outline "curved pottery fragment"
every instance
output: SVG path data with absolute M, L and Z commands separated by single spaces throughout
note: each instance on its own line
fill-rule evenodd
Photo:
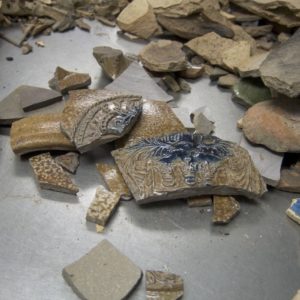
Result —
M 197 134 L 183 133 L 177 133 L 169 135 L 155 138 L 144 139 L 133 145 L 113 151 L 112 154 L 128 186 L 137 202 L 142 204 L 156 201 L 211 194 L 216 195 L 242 195 L 252 199 L 260 198 L 266 191 L 266 186 L 262 178 L 256 169 L 247 151 L 236 144 L 231 142 L 222 140 L 216 137 Z
M 61 125 L 62 130 L 76 146 L 80 152 L 85 152 L 98 145 L 110 142 L 121 137 L 129 131 L 136 121 L 142 109 L 142 104 L 141 97 L 122 93 L 103 90 L 81 90 L 79 91 L 74 91 L 70 93 L 70 98 L 67 103 L 64 110 Z

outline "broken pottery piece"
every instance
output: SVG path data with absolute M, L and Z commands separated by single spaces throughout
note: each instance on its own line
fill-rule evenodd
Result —
M 179 72 L 178 73 L 179 76 L 186 79 L 196 79 L 202 77 L 202 76 L 204 73 L 204 67 L 202 66 L 196 66 L 188 64 L 187 68 L 186 69 Z
M 291 35 L 285 32 L 281 32 L 277 37 L 278 42 L 283 43 L 287 41 L 291 36 Z
M 45 114 L 43 115 L 39 115 L 28 117 L 13 123 L 11 128 L 10 135 L 10 139 L 11 147 L 14 153 L 20 155 L 27 153 L 38 151 L 60 150 L 71 151 L 75 150 L 74 146 L 65 136 L 61 131 L 60 126 L 62 114 Z
M 151 77 L 145 70 L 145 69 L 136 62 L 132 62 L 126 70 L 117 78 L 113 82 L 109 84 L 104 88 L 107 90 L 125 92 L 131 93 L 137 95 L 139 95 L 146 99 L 151 100 L 159 100 L 167 102 L 173 100 L 173 96 L 166 93 Z
M 153 41 L 146 45 L 139 54 L 139 57 L 144 66 L 148 69 L 152 71 L 159 72 L 172 72 L 184 70 L 187 68 L 187 59 L 185 54 L 182 50 L 183 45 L 179 42 L 168 40 L 160 40 L 156 41 Z
M 125 256 L 108 241 L 104 240 L 78 260 L 63 269 L 62 275 L 66 281 L 77 295 L 82 299 L 97 300 L 116 300 L 125 299 L 127 295 L 131 292 L 138 283 L 141 278 L 142 274 L 141 270 L 130 260 Z
M 165 75 L 162 79 L 167 88 L 171 91 L 175 93 L 181 92 L 180 91 L 181 89 L 178 83 L 175 78 L 171 75 Z
M 132 199 L 132 195 L 127 186 L 118 168 L 115 164 L 98 163 L 96 166 L 99 173 L 100 173 L 109 189 L 111 192 L 119 194 L 122 200 L 128 200 Z
M 98 145 L 108 143 L 121 137 L 129 131 L 136 121 L 141 111 L 142 107 L 141 97 L 137 96 L 104 90 L 80 90 L 70 92 L 70 96 L 68 101 L 62 114 L 61 129 L 75 145 L 80 152 L 86 152 Z
M 157 22 L 152 8 L 149 4 L 147 0 L 134 0 L 124 8 L 117 18 L 117 23 L 120 28 L 124 31 L 128 32 L 137 36 L 141 38 L 147 39 L 154 35 L 160 30 L 160 28 Z
M 21 49 L 22 54 L 25 55 L 26 55 L 33 51 L 33 47 L 28 43 L 23 43 Z
M 272 50 L 268 56 L 261 65 L 260 70 L 261 77 L 266 86 L 272 88 L 278 92 L 292 98 L 294 98 L 300 95 L 300 57 L 299 53 L 300 43 L 300 29 L 298 29 L 291 38 L 277 47 Z
M 35 175 L 40 187 L 43 189 L 53 190 L 55 191 L 73 194 L 75 194 L 79 191 L 78 187 L 74 184 L 68 174 L 63 170 L 61 166 L 57 164 L 53 158 L 51 157 L 50 153 L 45 153 L 38 155 L 34 156 L 29 159 L 30 164 L 33 169 Z
M 189 207 L 198 207 L 211 206 L 212 204 L 212 197 L 210 196 L 198 196 L 194 197 L 187 199 L 187 203 Z
M 164 272 L 160 271 L 146 271 L 146 299 L 149 300 L 157 299 L 166 300 L 175 300 L 179 299 L 183 296 L 184 290 L 184 286 L 183 279 L 178 275 L 171 273 Z
M 103 186 L 98 186 L 100 187 L 97 187 L 95 196 L 87 211 L 86 219 L 87 221 L 95 223 L 102 226 L 105 226 L 109 218 L 113 212 L 119 202 L 120 198 L 120 194 L 106 190 Z
M 225 76 L 225 75 L 229 74 L 228 71 L 227 71 L 223 69 L 218 67 L 214 67 L 210 72 L 209 70 L 209 74 L 210 80 L 214 81 L 218 80 L 221 76 Z
M 179 85 L 182 92 L 186 93 L 190 93 L 191 91 L 191 87 L 187 81 L 181 78 L 178 78 L 177 81 Z
M 86 73 L 80 73 L 69 71 L 66 70 L 60 67 L 57 67 L 54 76 L 48 83 L 49 83 L 49 87 L 62 93 L 66 93 L 71 90 L 74 90 L 84 88 L 90 85 L 91 83 L 91 77 Z
M 255 38 L 263 36 L 271 32 L 272 32 L 273 26 L 274 25 L 269 24 L 268 25 L 256 26 L 245 26 L 244 29 L 248 34 Z
M 85 22 L 84 21 L 81 17 L 80 19 L 75 20 L 75 22 L 76 26 L 85 31 L 86 31 L 90 32 L 91 28 L 91 26 Z
M 242 120 L 242 129 L 247 139 L 254 143 L 263 145 L 276 152 L 300 152 L 300 104 L 292 99 L 286 99 L 283 101 L 278 100 L 276 101 L 266 101 L 258 103 L 251 107 L 245 114 Z
M 218 82 L 217 81 L 218 86 L 225 88 L 231 88 L 239 81 L 239 77 L 236 76 L 232 74 L 229 74 L 219 77 Z
M 280 179 L 276 188 L 280 190 L 297 193 L 300 193 L 300 162 L 297 162 L 296 164 L 289 167 L 283 167 L 281 170 Z
M 79 165 L 79 154 L 75 152 L 71 152 L 55 157 L 55 162 L 71 173 L 75 174 L 77 169 Z
M 215 127 L 214 122 L 210 120 L 208 116 L 209 114 L 208 109 L 205 107 L 201 107 L 191 113 L 190 118 L 195 127 L 195 131 L 200 134 L 207 135 L 211 134 L 214 131 Z
M 300 198 L 295 198 L 297 199 L 293 199 L 291 205 L 287 210 L 286 213 L 291 219 L 299 224 L 300 224 Z
M 260 79 L 261 78 L 244 78 L 239 81 L 233 86 L 233 97 L 232 99 L 236 102 L 244 106 L 249 107 L 250 107 L 260 102 L 272 99 L 272 96 L 270 90 L 264 85 Z
M 131 131 L 121 139 L 117 141 L 117 146 L 122 147 L 131 145 L 135 144 L 137 140 L 159 136 L 179 132 L 187 132 L 184 125 L 182 123 L 176 116 L 172 110 L 172 109 L 167 103 L 159 101 L 152 101 L 144 100 L 143 103 L 142 112 L 140 117 Z
M 213 198 L 213 220 L 212 220 L 214 224 L 227 224 L 239 213 L 240 209 L 240 205 L 238 201 L 233 197 L 227 196 L 229 197 L 225 197 L 215 196 Z
M 125 56 L 123 54 L 121 50 L 105 46 L 99 46 L 101 47 L 97 47 L 93 48 L 93 55 L 107 76 L 114 80 L 116 78 L 129 66 L 130 62 L 130 60 Z
M 259 198 L 266 190 L 265 183 L 256 169 L 247 151 L 236 144 L 231 142 L 225 141 L 213 136 L 205 136 L 197 134 L 179 133 L 153 138 L 143 139 L 132 145 L 113 151 L 112 154 L 122 174 L 124 179 L 138 204 L 146 203 L 163 200 L 176 199 L 183 197 L 188 197 L 213 194 L 222 195 L 242 195 L 252 199 Z

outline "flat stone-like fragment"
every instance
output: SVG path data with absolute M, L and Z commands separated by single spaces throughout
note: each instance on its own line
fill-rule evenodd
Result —
M 126 70 L 117 78 L 113 82 L 109 84 L 104 88 L 107 90 L 125 92 L 131 93 L 135 95 L 139 95 L 148 100 L 158 100 L 167 102 L 173 100 L 173 97 L 165 92 L 150 76 L 145 70 L 145 69 L 136 62 L 132 62 Z
M 195 127 L 195 131 L 200 134 L 207 135 L 211 134 L 214 131 L 215 127 L 214 122 L 208 119 L 207 114 L 207 108 L 205 107 L 201 107 L 199 108 L 193 112 L 192 112 L 190 116 L 191 120 Z
M 75 147 L 61 131 L 60 126 L 62 114 L 45 114 L 43 115 L 39 115 L 33 116 L 14 122 L 11 129 L 10 134 L 10 140 L 12 149 L 15 154 L 21 155 L 26 153 L 38 151 L 61 150 L 71 151 L 75 150 Z
M 117 23 L 120 28 L 125 31 L 135 35 L 141 38 L 147 39 L 154 35 L 157 32 L 159 32 L 160 28 L 157 22 L 152 8 L 146 0 L 134 0 L 124 8 L 124 9 L 119 15 L 117 19 Z
M 299 53 L 300 45 L 300 30 L 298 29 L 292 37 L 284 43 L 282 43 L 277 47 L 272 50 L 266 59 L 265 59 L 260 68 L 261 77 L 264 82 L 268 87 L 272 88 L 278 92 L 292 98 L 296 97 L 300 95 L 300 57 Z
M 141 204 L 162 200 L 176 199 L 184 197 L 215 194 L 220 195 L 242 195 L 252 199 L 259 198 L 266 190 L 265 183 L 256 169 L 247 151 L 236 144 L 231 142 L 225 141 L 213 136 L 205 136 L 197 134 L 176 133 L 174 134 L 160 137 L 144 139 L 132 145 L 113 151 L 112 154 L 124 178 L 136 201 Z
M 190 93 L 191 91 L 191 87 L 187 81 L 181 78 L 178 78 L 177 81 L 179 85 L 182 92 L 186 93 Z
M 273 25 L 268 24 L 270 25 L 256 26 L 245 26 L 244 29 L 248 34 L 255 38 L 263 36 L 268 34 L 268 33 L 272 32 L 273 26 Z
M 159 40 L 157 41 L 153 41 L 146 45 L 139 54 L 139 57 L 144 66 L 148 69 L 152 71 L 161 72 L 172 72 L 184 70 L 187 68 L 187 59 L 185 54 L 182 50 L 183 45 L 179 42 L 168 40 Z
M 280 180 L 276 188 L 280 190 L 297 193 L 300 193 L 300 162 L 297 162 L 296 164 L 289 167 L 283 167 L 281 171 Z
M 212 68 L 214 69 L 208 70 L 208 74 L 210 78 L 210 80 L 214 81 L 218 80 L 221 76 L 225 76 L 225 75 L 229 74 L 228 71 L 227 71 L 223 69 L 218 67 L 216 67 Z
M 120 195 L 121 199 L 125 200 L 129 200 L 133 197 L 127 186 L 116 164 L 97 163 L 96 166 L 99 173 L 100 173 L 108 187 L 111 192 L 116 193 Z
M 91 26 L 85 22 L 84 21 L 81 17 L 80 19 L 75 20 L 75 22 L 76 26 L 85 31 L 86 31 L 90 32 L 91 28 Z
M 283 101 L 265 101 L 254 105 L 248 110 L 242 120 L 242 128 L 245 135 L 252 143 L 263 145 L 276 152 L 300 152 L 300 104 L 292 99 L 286 99 Z
M 179 76 L 186 79 L 196 79 L 202 77 L 202 76 L 204 73 L 204 68 L 205 67 L 201 66 L 188 65 L 186 69 L 179 72 L 178 73 Z
M 164 83 L 167 87 L 167 88 L 173 92 L 177 93 L 180 92 L 181 89 L 178 83 L 174 77 L 170 75 L 165 75 L 162 79 Z
M 300 224 L 300 198 L 296 198 L 298 199 L 293 199 L 292 202 L 291 206 L 287 209 L 286 214 L 293 220 L 299 224 Z
M 79 165 L 79 154 L 75 152 L 71 152 L 55 157 L 55 161 L 66 170 L 70 172 L 71 173 L 75 174 L 77 169 Z
M 191 207 L 198 207 L 211 206 L 212 204 L 212 197 L 210 196 L 198 196 L 194 197 L 187 199 L 188 206 Z
M 227 88 L 231 88 L 239 81 L 239 77 L 236 76 L 232 74 L 229 74 L 219 77 L 217 84 L 222 87 Z
M 86 87 L 90 85 L 91 83 L 91 77 L 86 73 L 80 73 L 69 71 L 66 70 L 60 67 L 57 67 L 54 76 L 48 83 L 50 88 L 61 92 L 62 93 L 66 93 L 71 90 L 81 89 Z
M 212 220 L 214 224 L 226 224 L 228 223 L 239 213 L 240 209 L 240 205 L 238 201 L 233 197 L 226 197 L 214 196 L 213 199 L 213 211 L 214 209 L 213 216 L 213 220 Z
M 119 202 L 120 198 L 120 194 L 106 190 L 103 186 L 98 186 L 100 187 L 97 187 L 95 196 L 87 211 L 86 219 L 87 221 L 95 223 L 102 226 L 105 226 L 109 218 L 113 212 Z
M 117 78 L 129 65 L 130 64 L 130 60 L 126 58 L 123 54 L 121 50 L 105 46 L 99 46 L 101 47 L 97 47 L 93 48 L 93 55 L 97 61 L 98 63 L 102 68 L 106 75 L 113 79 Z
M 141 270 L 130 260 L 125 256 L 108 241 L 104 240 L 85 255 L 78 260 L 63 269 L 62 275 L 66 281 L 77 295 L 82 299 L 95 300 L 118 300 L 125 299 L 130 292 L 138 283 L 142 275 Z
M 160 271 L 146 271 L 146 299 L 149 300 L 157 299 L 166 300 L 176 300 L 182 297 L 184 292 L 184 286 L 183 279 L 178 275 L 171 273 L 164 272 Z
M 64 171 L 61 166 L 57 164 L 53 158 L 51 157 L 50 153 L 45 153 L 38 155 L 34 156 L 29 159 L 30 164 L 33 169 L 34 173 L 39 184 L 42 189 L 54 190 L 55 191 L 73 194 L 75 194 L 79 191 L 78 187 L 74 184 L 68 174 Z
M 132 127 L 136 121 L 141 111 L 142 107 L 141 97 L 132 95 L 104 90 L 80 90 L 70 92 L 70 97 L 62 114 L 61 129 L 75 145 L 80 152 L 85 152 L 98 145 L 110 142 L 119 138 L 126 134 Z

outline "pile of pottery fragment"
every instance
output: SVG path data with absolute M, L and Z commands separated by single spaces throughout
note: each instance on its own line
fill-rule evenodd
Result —
M 267 185 L 285 191 L 300 193 L 300 161 L 297 154 L 300 150 L 300 34 L 300 2 L 291 0 L 178 0 L 53 1 L 34 1 L 0 1 L 0 23 L 4 29 L 18 22 L 22 24 L 23 32 L 21 40 L 15 41 L 0 31 L 0 37 L 22 48 L 22 54 L 28 54 L 33 48 L 26 39 L 54 31 L 64 31 L 76 27 L 89 31 L 89 26 L 83 18 L 95 19 L 109 26 L 118 26 L 123 37 L 130 40 L 145 39 L 150 41 L 137 56 L 123 54 L 121 50 L 103 46 L 93 48 L 93 55 L 111 82 L 102 90 L 87 89 L 91 82 L 89 74 L 74 72 L 57 67 L 47 89 L 30 86 L 20 86 L 0 102 L 0 125 L 11 125 L 11 148 L 17 156 L 26 154 L 40 188 L 75 194 L 79 191 L 70 174 L 76 172 L 80 155 L 108 143 L 114 143 L 114 149 L 111 153 L 115 163 L 99 163 L 96 167 L 107 185 L 98 187 L 86 215 L 87 221 L 96 223 L 97 231 L 101 232 L 120 201 L 134 200 L 138 204 L 184 198 L 191 207 L 213 206 L 213 224 L 227 224 L 239 213 L 239 198 L 259 199 L 267 190 Z M 235 122 L 241 131 L 240 144 L 213 135 L 215 127 L 213 118 L 206 107 L 195 108 L 193 113 L 186 115 L 172 105 L 173 95 L 191 92 L 189 81 L 196 82 L 206 75 L 221 88 L 232 89 L 232 100 L 245 108 L 245 115 Z M 107 242 L 102 242 L 81 260 L 65 268 L 63 273 L 66 280 L 82 298 L 95 299 L 80 278 L 83 269 L 91 267 L 92 256 L 99 255 L 104 262 L 105 251 L 112 251 L 124 269 L 131 268 L 131 276 L 123 287 L 122 294 L 106 299 L 122 299 L 136 284 L 142 275 L 138 269 Z M 147 300 L 156 295 L 170 297 L 154 299 L 178 299 L 183 293 L 183 280 L 173 274 L 146 272 Z M 289 217 L 300 224 L 300 200 L 295 198 L 287 212 Z M 55 150 L 66 151 L 61 156 Z M 169 283 L 170 287 L 162 286 L 164 281 Z

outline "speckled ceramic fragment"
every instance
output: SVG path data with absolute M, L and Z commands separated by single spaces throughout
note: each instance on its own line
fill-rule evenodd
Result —
M 300 198 L 295 198 L 297 199 L 293 199 L 290 207 L 287 209 L 286 214 L 293 220 L 299 224 L 300 224 Z
M 77 172 L 76 171 L 79 165 L 79 154 L 75 152 L 71 152 L 55 157 L 55 161 L 60 165 L 66 170 L 73 174 Z
M 132 95 L 104 90 L 79 90 L 70 92 L 70 97 L 62 114 L 61 129 L 76 146 L 80 152 L 85 152 L 98 145 L 110 142 L 121 137 L 129 131 L 136 121 L 141 111 L 142 107 L 141 97 Z
M 51 157 L 50 153 L 44 153 L 39 155 L 34 156 L 29 159 L 30 164 L 33 169 L 34 173 L 39 184 L 42 189 L 47 189 L 66 193 L 75 194 L 79 191 L 78 187 L 74 184 L 68 174 L 63 170 L 61 166 L 57 164 L 53 158 Z
M 120 196 L 122 200 L 129 200 L 133 197 L 125 182 L 116 164 L 110 163 L 111 164 L 103 163 L 97 163 L 96 166 L 99 173 L 100 173 L 108 187 L 111 192 L 118 193 Z
M 228 223 L 239 213 L 240 209 L 240 205 L 238 201 L 233 197 L 227 196 L 214 196 L 213 199 L 213 211 L 214 209 L 213 216 L 213 223 L 216 224 L 226 224 Z
M 266 191 L 266 186 L 262 178 L 255 167 L 247 151 L 236 144 L 228 141 L 225 141 L 213 136 L 205 136 L 197 134 L 176 133 L 170 135 L 153 138 L 145 138 L 138 141 L 123 148 L 113 151 L 112 154 L 124 178 L 136 201 L 141 204 L 150 202 L 203 195 L 243 195 L 249 198 L 256 199 L 263 195 Z
M 146 271 L 146 300 L 153 300 L 155 299 L 160 300 L 175 300 L 179 299 L 183 296 L 184 290 L 184 286 L 183 279 L 178 275 L 171 273 L 164 272 L 160 271 Z

